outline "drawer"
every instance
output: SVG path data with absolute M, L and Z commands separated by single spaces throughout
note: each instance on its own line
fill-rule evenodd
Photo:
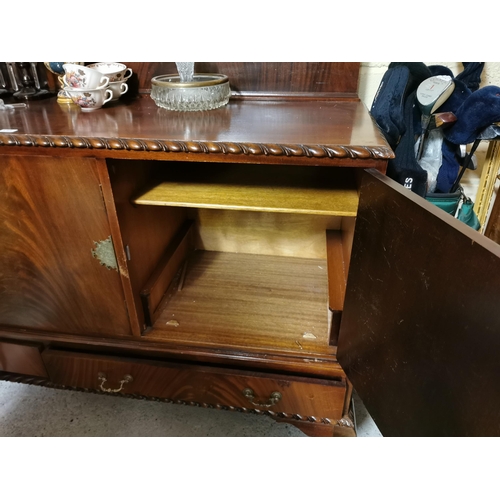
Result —
M 129 394 L 166 399 L 178 402 L 196 403 L 202 405 L 217 405 L 301 415 L 303 417 L 327 418 L 333 421 L 342 418 L 346 389 L 344 382 L 289 376 L 284 376 L 210 367 L 169 363 L 89 354 L 71 353 L 53 350 L 45 350 L 43 356 L 51 381 L 62 385 L 106 392 Z
M 48 376 L 40 353 L 40 348 L 36 346 L 13 343 L 12 342 L 0 341 L 0 371 L 9 372 L 45 378 Z

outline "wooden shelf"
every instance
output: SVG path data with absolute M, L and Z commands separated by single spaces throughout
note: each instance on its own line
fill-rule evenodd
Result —
M 327 267 L 326 260 L 202 251 L 197 250 L 192 253 L 187 262 L 187 269 L 179 273 L 167 292 L 165 301 L 152 329 L 145 335 L 186 345 L 193 344 L 212 346 L 259 348 L 266 350 L 292 351 L 303 354 L 310 353 L 324 354 L 329 352 Z
M 258 165 L 210 165 L 210 170 L 202 165 L 184 165 L 163 169 L 162 176 L 153 183 L 132 200 L 133 204 L 256 211 L 263 212 L 276 212 L 324 215 L 356 216 L 358 204 L 358 198 L 354 180 L 354 172 L 339 168 L 301 167 Z

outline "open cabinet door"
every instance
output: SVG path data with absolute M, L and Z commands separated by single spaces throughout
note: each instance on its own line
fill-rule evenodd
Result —
M 364 171 L 337 356 L 339 361 L 360 397 L 384 436 L 500 436 L 500 246 L 375 170 Z

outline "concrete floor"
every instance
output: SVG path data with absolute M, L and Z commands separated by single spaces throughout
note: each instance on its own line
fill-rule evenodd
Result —
M 303 433 L 294 426 L 276 422 L 270 417 L 250 414 L 131 399 L 127 398 L 55 389 L 0 381 L 0 437 L 49 437 L 91 436 L 106 437 L 230 437 L 305 437 Z M 355 394 L 355 405 L 359 437 L 381 437 L 380 433 L 360 401 Z

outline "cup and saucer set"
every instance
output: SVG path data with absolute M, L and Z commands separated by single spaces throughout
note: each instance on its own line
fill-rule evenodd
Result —
M 71 99 L 76 104 L 80 106 L 81 110 L 87 112 L 99 109 L 105 104 L 110 101 L 117 101 L 122 95 L 128 91 L 128 87 L 127 80 L 131 77 L 133 73 L 132 69 L 121 63 L 111 62 L 100 62 L 91 64 L 87 66 L 70 63 L 63 64 L 64 74 L 61 78 L 63 86 L 63 90 Z

